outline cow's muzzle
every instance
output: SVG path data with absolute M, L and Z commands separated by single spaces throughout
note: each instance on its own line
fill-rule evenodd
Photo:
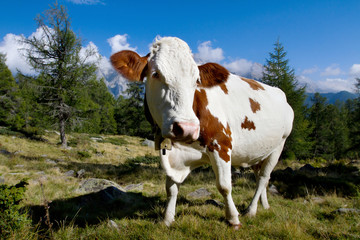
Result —
M 196 141 L 199 137 L 199 133 L 200 127 L 198 123 L 190 122 L 174 122 L 171 127 L 171 138 L 176 139 L 174 140 L 189 142 Z

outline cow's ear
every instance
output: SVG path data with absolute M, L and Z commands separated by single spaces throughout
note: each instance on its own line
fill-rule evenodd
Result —
M 198 66 L 200 74 L 200 82 L 197 84 L 202 87 L 211 87 L 216 86 L 227 81 L 227 79 L 230 73 L 227 69 L 216 63 L 206 63 L 206 64 L 199 66 Z
M 147 61 L 149 54 L 143 57 L 141 57 L 135 52 L 127 50 L 126 50 L 115 53 L 110 58 L 110 59 L 113 66 L 116 70 L 126 78 L 131 81 L 142 81 L 146 74 L 145 74 L 147 66 Z

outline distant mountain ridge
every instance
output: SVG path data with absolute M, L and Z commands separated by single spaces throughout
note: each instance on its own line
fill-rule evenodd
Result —
M 127 88 L 128 81 L 119 74 L 112 68 L 109 68 L 105 69 L 99 69 L 97 73 L 98 76 L 104 78 L 109 91 L 117 98 L 121 95 L 125 96 L 124 92 Z M 327 98 L 327 103 L 332 104 L 333 104 L 338 100 L 342 102 L 346 102 L 346 100 L 351 99 L 353 99 L 357 97 L 357 95 L 353 93 L 345 91 L 340 91 L 342 92 L 332 93 L 320 93 L 321 95 L 322 96 Z M 315 94 L 316 93 L 306 93 L 306 96 L 305 105 L 311 106 L 314 102 L 312 100 Z
M 357 95 L 353 93 L 345 91 L 339 91 L 341 92 L 331 93 L 320 93 L 320 95 L 327 98 L 327 103 L 330 104 L 335 104 L 336 101 L 345 102 L 349 99 L 353 99 L 357 98 Z M 313 100 L 315 93 L 306 93 L 306 96 L 305 105 L 311 106 L 313 104 Z

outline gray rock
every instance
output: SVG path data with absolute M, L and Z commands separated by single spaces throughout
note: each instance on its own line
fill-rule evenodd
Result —
M 337 209 L 336 211 L 334 211 L 335 213 L 344 214 L 351 213 L 360 214 L 360 209 L 348 208 L 341 208 Z
M 41 157 L 46 158 L 47 156 L 48 155 L 45 154 L 41 155 Z
M 126 148 L 127 153 L 128 152 L 130 152 L 132 151 L 128 148 Z
M 15 168 L 24 168 L 24 165 L 18 164 L 19 165 L 15 165 Z
M 193 198 L 201 198 L 210 196 L 212 193 L 208 191 L 208 190 L 204 188 L 199 188 L 201 189 L 198 189 L 195 191 L 188 194 L 187 196 Z
M 81 193 L 84 194 L 96 192 L 103 190 L 109 187 L 114 187 L 118 189 L 123 192 L 126 192 L 126 190 L 121 187 L 121 186 L 114 182 L 104 179 L 88 178 L 90 179 L 86 179 L 81 182 L 79 188 L 75 190 L 77 193 Z
M 40 171 L 35 173 L 38 175 L 45 175 L 45 172 L 44 171 Z
M 268 187 L 268 192 L 273 195 L 280 195 L 280 194 L 277 189 L 275 185 L 274 186 L 273 184 Z
M 57 162 L 53 160 L 49 159 L 46 159 L 45 161 L 50 164 L 55 165 L 57 164 Z
M 154 141 L 148 140 L 149 139 L 145 139 L 142 143 L 143 146 L 147 146 L 151 148 L 154 148 L 155 146 L 155 145 Z
M 0 152 L 1 154 L 6 155 L 11 155 L 11 152 L 8 151 L 4 149 L 1 149 Z
M 324 199 L 320 197 L 312 197 L 311 200 L 311 202 L 321 204 L 325 202 L 325 199 Z
M 99 141 L 103 141 L 103 138 L 99 137 L 91 137 L 90 139 L 96 142 Z
M 211 205 L 213 205 L 217 207 L 224 207 L 225 205 L 225 204 L 217 200 L 211 199 L 207 200 L 206 199 L 205 203 Z
M 65 171 L 64 175 L 70 177 L 74 177 L 75 175 L 75 174 L 74 170 L 70 170 L 66 172 Z
M 86 171 L 83 169 L 79 170 L 77 173 L 77 177 L 79 178 L 83 178 L 85 174 Z
M 121 200 L 126 203 L 131 203 L 131 198 L 122 187 L 115 183 L 104 179 L 99 179 L 92 178 L 84 180 L 80 183 L 80 187 L 74 192 L 82 194 L 80 207 L 84 206 L 90 202 L 99 201 L 103 204 L 106 204 L 116 200 Z
M 119 227 L 117 223 L 112 220 L 109 220 L 108 225 L 110 225 L 108 226 L 117 230 L 119 230 Z
M 131 184 L 126 186 L 125 189 L 127 191 L 132 191 L 136 190 L 137 191 L 142 191 L 143 189 L 143 183 L 138 183 L 140 184 Z

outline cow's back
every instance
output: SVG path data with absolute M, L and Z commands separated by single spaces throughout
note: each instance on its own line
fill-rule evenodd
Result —
M 274 150 L 278 146 L 284 142 L 291 132 L 293 119 L 293 112 L 286 100 L 285 94 L 279 89 L 248 79 L 231 74 L 224 85 L 205 89 L 207 100 L 207 108 L 212 115 L 219 120 L 224 127 L 228 126 L 231 132 L 232 148 L 231 160 L 233 165 L 239 165 L 244 166 L 253 165 L 269 156 Z

